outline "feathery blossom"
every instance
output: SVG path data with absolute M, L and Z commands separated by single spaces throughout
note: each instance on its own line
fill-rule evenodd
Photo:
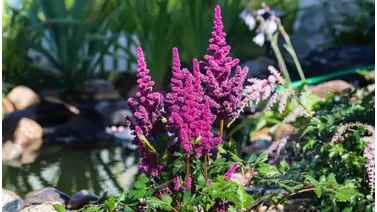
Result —
M 290 138 L 290 135 L 282 135 L 282 136 L 277 139 L 279 140 L 274 141 L 269 147 L 266 152 L 269 156 L 274 156 L 274 160 L 277 160 L 280 155 L 281 150 L 285 147 L 287 143 L 289 138 Z
M 204 97 L 204 93 L 200 82 L 199 63 L 195 58 L 193 61 L 193 73 L 186 69 L 179 70 L 178 66 L 172 69 L 177 73 L 174 73 L 173 77 L 175 81 L 171 82 L 172 89 L 171 93 L 167 94 L 167 99 L 171 100 L 167 106 L 168 116 L 168 123 L 166 127 L 169 131 L 177 135 L 184 151 L 188 153 L 195 153 L 196 157 L 200 157 L 205 153 L 211 152 L 221 141 L 221 138 L 214 138 L 211 131 L 214 118 L 210 110 L 210 104 Z M 173 54 L 173 57 L 177 58 L 178 57 Z M 169 98 L 176 96 L 179 98 Z
M 174 187 L 174 191 L 178 191 L 180 189 L 181 185 L 180 184 L 180 180 L 179 176 L 175 176 L 173 180 Z
M 244 92 L 245 97 L 243 101 L 247 104 L 251 106 L 253 105 L 257 105 L 259 102 L 270 98 L 270 99 L 264 111 L 270 110 L 276 102 L 280 101 L 279 108 L 279 112 L 282 113 L 286 106 L 288 97 L 291 95 L 291 91 L 278 91 L 274 93 L 276 86 L 282 86 L 284 82 L 282 77 L 280 73 L 273 66 L 269 66 L 268 69 L 271 74 L 269 75 L 267 79 L 263 79 L 251 78 L 247 80 L 252 84 L 246 86 Z
M 183 103 L 184 101 L 182 97 L 182 93 L 184 93 L 182 80 L 184 79 L 184 75 L 181 69 L 181 65 L 179 57 L 178 49 L 177 48 L 173 48 L 172 50 L 173 60 L 172 74 L 171 83 L 171 88 L 173 92 L 168 93 L 165 100 L 165 105 L 166 103 L 169 107 L 177 103 L 177 99 L 179 103 Z
M 332 138 L 330 143 L 333 144 L 334 144 L 337 142 L 342 142 L 344 139 L 344 134 L 349 128 L 353 128 L 357 127 L 362 128 L 368 131 L 368 133 L 374 135 L 374 127 L 363 123 L 357 122 L 352 122 L 350 123 L 349 123 L 342 125 L 338 128 L 336 132 Z
M 366 167 L 369 180 L 369 184 L 371 189 L 371 193 L 375 192 L 374 191 L 375 171 L 375 136 L 374 134 L 371 136 L 367 136 L 362 138 L 366 143 L 367 144 L 364 150 L 364 157 L 368 158 L 367 159 L 367 162 L 365 166 Z
M 135 98 L 129 98 L 127 103 L 133 115 L 133 123 L 130 118 L 126 117 L 128 123 L 135 136 L 133 143 L 139 145 L 140 153 L 140 164 L 139 166 L 142 171 L 153 176 L 157 176 L 163 167 L 161 164 L 157 164 L 156 156 L 148 151 L 144 145 L 143 141 L 138 138 L 138 135 L 143 135 L 148 138 L 152 135 L 152 129 L 153 125 L 159 118 L 159 106 L 162 99 L 162 95 L 156 92 L 152 92 L 154 83 L 149 75 L 148 76 L 149 71 L 147 68 L 143 52 L 140 46 L 137 48 L 138 58 L 138 75 L 137 73 L 138 81 L 138 91 Z
M 237 65 L 240 59 L 234 59 L 227 55 L 229 55 L 231 47 L 227 44 L 225 39 L 226 33 L 223 32 L 223 26 L 220 6 L 217 5 L 215 9 L 213 31 L 209 40 L 210 43 L 208 49 L 209 55 L 205 55 L 204 58 L 207 61 L 201 63 L 205 71 L 205 75 L 201 75 L 204 84 L 205 94 L 209 100 L 216 116 L 223 120 L 230 120 L 234 118 L 239 114 L 237 112 L 243 105 L 241 101 L 242 96 L 241 94 L 243 87 L 243 82 L 244 82 L 248 71 L 248 67 L 242 68 Z M 237 66 L 234 77 L 230 77 L 232 69 Z
M 185 182 L 184 182 L 182 187 L 183 191 L 187 191 L 191 189 L 192 178 L 190 176 L 186 178 Z
M 351 122 L 353 123 L 348 123 L 340 126 L 335 134 L 332 138 L 330 144 L 334 144 L 337 142 L 342 142 L 344 139 L 344 135 L 347 130 L 351 128 L 356 128 L 354 127 L 362 128 L 366 130 L 370 136 L 366 136 L 361 139 L 366 142 L 366 145 L 364 149 L 363 155 L 366 159 L 367 157 L 367 162 L 365 165 L 367 172 L 371 189 L 371 193 L 375 192 L 374 191 L 375 163 L 375 128 L 372 126 L 363 123 L 357 122 Z
M 237 161 L 236 163 L 234 163 L 230 169 L 226 172 L 225 176 L 225 180 L 230 180 L 232 176 L 235 172 L 239 165 Z
M 304 108 L 300 107 L 298 108 L 297 108 L 291 112 L 284 118 L 282 122 L 285 123 L 289 123 L 295 120 L 296 118 L 304 116 L 302 117 L 308 117 L 312 114 L 309 114 L 309 112 L 307 112 Z

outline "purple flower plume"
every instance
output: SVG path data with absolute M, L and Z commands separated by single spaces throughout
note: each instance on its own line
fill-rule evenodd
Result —
M 156 92 L 152 92 L 154 83 L 149 75 L 148 76 L 149 71 L 147 68 L 143 52 L 141 47 L 137 47 L 138 59 L 138 75 L 137 73 L 138 81 L 138 91 L 135 98 L 129 98 L 127 103 L 133 115 L 134 119 L 132 123 L 130 117 L 126 117 L 134 136 L 135 134 L 134 144 L 139 145 L 140 151 L 140 163 L 139 168 L 144 172 L 152 175 L 153 176 L 157 176 L 163 167 L 161 164 L 157 164 L 156 156 L 148 151 L 144 146 L 143 141 L 138 138 L 138 135 L 143 135 L 148 138 L 151 134 L 152 129 L 153 125 L 159 118 L 159 106 L 162 99 L 162 95 Z
M 175 176 L 173 179 L 174 189 L 174 191 L 178 191 L 180 188 L 181 187 L 180 182 L 180 177 L 179 176 Z
M 183 191 L 187 191 L 191 189 L 192 178 L 190 177 L 188 177 L 183 184 L 183 185 L 182 187 Z
M 212 125 L 214 118 L 210 110 L 210 104 L 204 97 L 199 70 L 199 63 L 195 58 L 193 61 L 193 73 L 186 69 L 180 70 L 179 64 L 178 53 L 173 48 L 173 77 L 171 81 L 171 92 L 167 94 L 167 99 L 168 123 L 166 127 L 168 131 L 177 135 L 184 151 L 188 153 L 195 153 L 199 158 L 203 153 L 212 151 L 214 147 L 221 142 L 221 138 L 213 138 Z
M 237 112 L 243 105 L 241 101 L 243 85 L 248 71 L 248 68 L 241 69 L 237 64 L 239 63 L 239 59 L 234 59 L 227 55 L 229 55 L 231 47 L 226 43 L 225 39 L 226 33 L 223 32 L 223 26 L 220 6 L 217 5 L 215 9 L 214 20 L 214 25 L 212 34 L 212 38 L 209 39 L 210 44 L 207 50 L 211 54 L 203 56 L 206 61 L 201 63 L 206 71 L 205 75 L 200 75 L 205 85 L 205 94 L 209 99 L 211 105 L 214 109 L 215 114 L 221 119 L 228 120 L 235 118 L 238 114 Z M 230 78 L 232 70 L 236 65 L 237 67 L 234 76 Z
M 230 180 L 232 176 L 235 172 L 239 165 L 237 161 L 236 163 L 234 163 L 230 169 L 230 170 L 227 171 L 225 175 L 225 180 Z

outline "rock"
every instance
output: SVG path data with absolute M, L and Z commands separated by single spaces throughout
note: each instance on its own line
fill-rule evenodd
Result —
M 101 115 L 103 122 L 104 126 L 120 125 L 125 126 L 126 122 L 124 117 L 125 115 L 132 116 L 132 112 L 128 109 L 127 105 L 123 99 L 119 100 L 113 101 L 102 101 L 95 104 L 94 108 L 97 113 Z
M 56 211 L 53 205 L 51 204 L 37 204 L 39 205 L 35 205 L 29 206 L 21 210 L 20 212 L 56 212 Z
M 255 58 L 257 59 L 247 61 L 242 64 L 242 67 L 247 66 L 249 69 L 246 79 L 248 79 L 254 77 L 261 77 L 261 75 L 266 75 L 266 77 L 269 73 L 268 70 L 268 66 L 273 66 L 275 65 L 275 61 L 267 57 L 258 57 L 260 58 Z
M 244 148 L 244 152 L 250 155 L 251 154 L 257 154 L 265 152 L 272 143 L 271 141 L 265 140 L 255 140 L 257 141 L 253 141 L 251 145 L 247 146 L 245 150 Z
M 123 73 L 118 73 L 110 80 L 111 82 L 114 86 L 121 94 L 123 98 L 127 98 L 130 97 L 135 96 L 137 88 L 137 78 L 136 74 L 129 72 L 121 72 Z
M 51 187 L 47 187 L 40 190 L 29 192 L 24 198 L 25 207 L 26 206 L 34 205 L 39 204 L 57 204 L 55 203 L 64 204 L 64 205 L 68 202 L 69 198 L 70 197 L 66 194 L 56 189 Z
M 40 100 L 39 97 L 34 91 L 27 87 L 23 86 L 17 86 L 11 90 L 7 97 L 15 106 L 17 110 L 21 110 L 34 105 L 39 104 Z
M 14 133 L 14 142 L 17 144 L 21 145 L 22 149 L 26 149 L 29 151 L 35 151 L 39 149 L 42 144 L 43 129 L 42 128 L 38 123 L 30 119 L 26 118 L 21 118 L 21 119 L 18 124 Z
M 292 125 L 288 124 L 282 124 L 276 129 L 274 137 L 276 141 L 277 140 L 281 138 L 281 136 L 286 135 L 292 135 L 290 134 L 294 133 L 295 129 Z
M 267 127 L 264 128 L 254 133 L 253 134 L 251 138 L 251 141 L 262 140 L 272 141 L 272 137 L 273 136 L 269 135 L 269 128 Z
M 2 99 L 3 113 L 3 114 L 6 113 L 12 112 L 16 109 L 15 108 L 13 104 L 7 97 L 3 97 Z
M 325 97 L 327 93 L 334 92 L 340 92 L 346 89 L 354 87 L 352 85 L 342 80 L 333 80 L 331 81 L 330 81 L 322 83 L 312 86 L 309 87 L 309 90 L 315 94 L 321 97 Z
M 86 190 L 82 190 L 78 192 L 72 195 L 72 196 L 68 202 L 67 207 L 69 209 L 78 209 L 85 205 L 87 205 L 90 201 L 94 201 L 98 200 L 98 196 L 93 193 L 93 192 Z
M 19 211 L 23 206 L 23 201 L 18 195 L 11 191 L 4 189 L 2 189 L 2 211 L 5 212 L 12 212 Z
M 58 126 L 53 129 L 50 129 L 50 133 L 48 136 L 48 140 L 52 142 L 63 143 L 83 143 L 91 141 L 111 141 L 113 136 L 106 133 L 105 130 L 105 126 L 103 125 L 103 121 L 100 115 L 94 111 L 87 111 L 82 110 L 80 115 L 76 115 L 71 117 L 69 121 L 65 124 Z
M 92 98 L 98 100 L 121 99 L 121 95 L 120 94 L 109 81 L 102 79 L 90 79 L 84 82 L 85 89 L 85 92 L 94 94 Z
M 6 141 L 2 146 L 2 159 L 3 161 L 7 161 L 14 160 L 18 158 L 22 155 L 22 147 L 20 144 L 14 143 L 11 141 Z

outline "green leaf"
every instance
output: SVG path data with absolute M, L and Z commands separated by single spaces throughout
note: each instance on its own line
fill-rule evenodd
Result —
M 318 198 L 321 197 L 322 193 L 322 189 L 321 186 L 317 186 L 314 192 L 315 192 Z
M 231 206 L 228 208 L 228 212 L 237 212 L 237 209 L 235 207 Z
M 191 191 L 188 191 L 184 193 L 183 198 L 183 206 L 187 205 L 187 203 L 188 205 L 191 199 Z
M 280 173 L 278 169 L 276 167 L 269 164 L 260 164 L 259 168 L 257 169 L 259 173 L 260 173 L 264 176 L 269 177 L 275 177 L 280 175 Z
M 184 155 L 180 152 L 175 152 L 174 151 L 173 156 L 177 157 L 181 157 Z
M 164 200 L 166 201 L 161 201 L 161 200 L 155 197 L 148 197 L 145 202 L 146 202 L 147 205 L 153 208 L 162 208 L 160 209 L 169 211 L 173 210 L 173 207 L 168 203 L 171 199 L 172 201 L 171 197 L 168 196 L 169 197 L 163 197 L 165 198 Z M 166 196 L 168 195 L 164 195 Z
M 284 174 L 288 168 L 289 167 L 288 163 L 284 160 L 282 160 L 281 162 L 280 160 L 280 165 L 279 170 Z
M 327 178 L 327 182 L 330 186 L 331 185 L 337 184 L 336 177 L 335 179 L 335 174 L 334 173 L 330 173 Z
M 149 141 L 148 141 L 144 135 L 140 134 L 138 134 L 139 139 L 143 141 L 145 146 L 149 151 L 153 153 L 157 153 L 156 149 L 152 146 L 154 145 L 151 145 Z
M 185 169 L 185 163 L 181 160 L 175 160 L 173 163 L 173 175 L 175 175 L 180 172 L 183 172 Z
M 167 195 L 163 194 L 161 200 L 165 203 L 169 205 L 171 204 L 173 200 L 172 199 L 169 195 Z
M 145 184 L 149 182 L 151 180 L 149 178 L 144 175 L 140 177 L 139 177 L 138 181 L 145 183 Z
M 357 190 L 353 188 L 339 188 L 341 189 L 337 189 L 335 193 L 335 198 L 340 201 L 349 201 L 351 200 L 359 194 Z
M 206 182 L 205 177 L 204 178 L 203 174 L 199 174 L 198 178 L 197 176 L 197 181 L 196 188 L 197 190 L 205 186 Z
M 247 162 L 248 164 L 252 164 L 253 163 L 257 160 L 257 156 L 254 154 L 250 156 Z
M 65 206 L 61 204 L 56 204 L 52 206 L 54 207 L 54 209 L 59 212 L 65 212 L 66 210 L 65 211 Z
M 257 166 L 258 164 L 266 162 L 268 159 L 268 154 L 264 153 L 263 153 L 259 155 L 255 163 L 256 163 Z
M 116 204 L 116 200 L 114 196 L 110 195 L 110 196 L 105 202 L 105 204 L 108 210 L 111 211 L 115 211 Z
M 145 183 L 140 181 L 136 181 L 134 185 L 134 187 L 140 190 L 141 189 L 145 189 L 146 188 L 146 184 Z

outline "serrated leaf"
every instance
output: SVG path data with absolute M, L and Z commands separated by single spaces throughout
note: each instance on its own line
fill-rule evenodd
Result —
M 264 153 L 263 153 L 261 154 L 260 154 L 256 160 L 255 164 L 256 162 L 256 166 L 257 165 L 261 163 L 263 163 L 267 161 L 268 159 L 268 154 Z
M 167 202 L 162 201 L 162 200 L 159 199 L 155 197 L 148 197 L 146 200 L 146 204 L 153 208 L 160 208 L 164 210 L 171 211 L 173 208 L 170 204 L 166 203 L 172 198 L 170 197 L 165 197 Z M 169 200 L 168 198 L 169 198 L 170 198 Z
M 180 152 L 174 152 L 173 155 L 174 156 L 178 157 L 182 157 L 184 155 Z
M 257 157 L 254 153 L 253 155 L 250 156 L 247 162 L 249 164 L 254 163 L 256 161 Z
M 141 134 L 138 134 L 138 138 L 143 141 L 144 145 L 149 151 L 153 153 L 157 153 L 157 152 L 153 145 L 151 145 L 151 143 L 147 140 L 145 136 Z
M 341 189 L 337 189 L 335 193 L 335 198 L 340 201 L 349 201 L 353 199 L 353 198 L 359 194 L 357 190 L 353 188 L 339 188 Z
M 288 163 L 284 160 L 280 161 L 280 163 L 279 170 L 284 174 L 288 168 L 289 167 Z
M 179 172 L 180 172 L 184 171 L 185 167 L 185 165 L 183 161 L 181 160 L 175 160 L 173 164 L 173 175 L 175 175 Z
M 188 191 L 184 193 L 183 198 L 183 206 L 187 205 L 187 203 L 188 205 L 191 199 L 191 191 Z
M 321 197 L 322 193 L 322 189 L 319 185 L 318 188 L 317 186 L 314 192 L 316 193 L 316 194 L 318 198 Z
M 231 206 L 228 208 L 228 212 L 237 212 L 237 209 L 235 207 Z
M 145 183 L 145 184 L 149 182 L 151 180 L 149 178 L 143 175 L 144 176 L 139 177 L 138 180 L 139 181 Z
M 203 185 L 204 187 L 206 183 L 205 176 L 204 178 L 203 174 L 199 174 L 198 178 L 197 176 L 197 181 L 196 188 L 197 190 L 203 187 Z
M 65 211 L 65 206 L 61 204 L 56 204 L 52 206 L 54 207 L 54 209 L 59 212 L 65 212 L 66 210 Z
M 270 177 L 275 177 L 280 175 L 280 173 L 278 169 L 276 167 L 269 164 L 260 164 L 259 168 L 257 169 L 259 173 L 263 175 L 263 176 Z
M 319 180 L 319 182 L 323 183 L 326 182 L 326 176 L 322 175 Z
M 336 177 L 335 179 L 335 174 L 334 173 L 330 173 L 327 178 L 327 182 L 330 186 L 331 185 L 337 184 Z
M 172 199 L 169 195 L 163 194 L 162 193 L 161 199 L 163 202 L 169 205 L 172 203 Z
M 116 204 L 116 200 L 114 196 L 111 195 L 105 202 L 104 205 L 105 203 L 105 205 L 109 211 L 115 211 Z
M 146 188 L 146 184 L 145 183 L 140 181 L 136 181 L 134 185 L 134 187 L 140 190 L 141 189 L 145 189 Z

